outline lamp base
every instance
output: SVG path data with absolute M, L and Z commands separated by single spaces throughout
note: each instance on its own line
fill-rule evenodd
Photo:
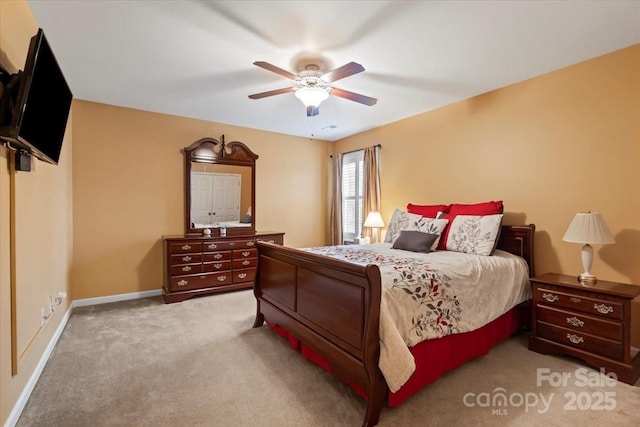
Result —
M 597 284 L 597 277 L 589 273 L 582 273 L 584 274 L 580 274 L 577 278 L 579 283 L 586 286 L 591 286 Z

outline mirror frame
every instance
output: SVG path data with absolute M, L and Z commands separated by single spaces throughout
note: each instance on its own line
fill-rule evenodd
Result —
M 191 182 L 192 162 L 211 164 L 218 164 L 242 166 L 251 167 L 251 203 L 252 221 L 250 227 L 227 227 L 227 235 L 255 234 L 256 215 L 255 198 L 255 163 L 258 158 L 244 143 L 237 141 L 225 143 L 223 134 L 220 141 L 213 138 L 203 138 L 184 148 L 185 160 L 185 234 L 202 234 L 204 229 L 191 227 Z M 220 237 L 220 230 L 216 228 L 211 228 L 211 237 Z

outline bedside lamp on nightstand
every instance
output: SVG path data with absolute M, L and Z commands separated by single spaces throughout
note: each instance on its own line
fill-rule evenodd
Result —
M 376 243 L 378 242 L 378 229 L 384 227 L 384 222 L 381 216 L 380 212 L 374 211 L 370 211 L 368 214 L 363 226 L 373 228 L 373 242 Z
M 593 259 L 593 249 L 590 244 L 609 244 L 616 243 L 601 215 L 598 213 L 586 212 L 588 213 L 577 213 L 566 232 L 563 238 L 564 241 L 585 244 L 582 248 L 582 260 L 584 272 L 578 276 L 579 282 L 584 285 L 592 285 L 597 283 L 597 278 L 590 273 Z

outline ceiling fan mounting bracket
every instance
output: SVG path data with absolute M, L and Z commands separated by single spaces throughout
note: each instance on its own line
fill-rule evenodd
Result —
M 294 70 L 298 73 L 305 71 L 313 70 L 315 68 L 319 73 L 321 75 L 331 70 L 331 66 L 330 62 L 326 59 L 317 54 L 307 53 L 294 58 L 292 62 Z

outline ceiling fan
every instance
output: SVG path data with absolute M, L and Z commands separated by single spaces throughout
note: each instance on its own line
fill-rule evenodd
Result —
M 249 95 L 252 100 L 291 92 L 295 92 L 295 96 L 303 102 L 307 110 L 307 116 L 315 116 L 319 114 L 319 104 L 331 95 L 337 96 L 369 106 L 376 105 L 377 99 L 331 86 L 333 82 L 361 72 L 365 70 L 361 64 L 351 62 L 326 73 L 322 72 L 317 64 L 307 64 L 297 75 L 264 61 L 255 61 L 255 65 L 278 74 L 284 77 L 295 81 L 295 86 Z

